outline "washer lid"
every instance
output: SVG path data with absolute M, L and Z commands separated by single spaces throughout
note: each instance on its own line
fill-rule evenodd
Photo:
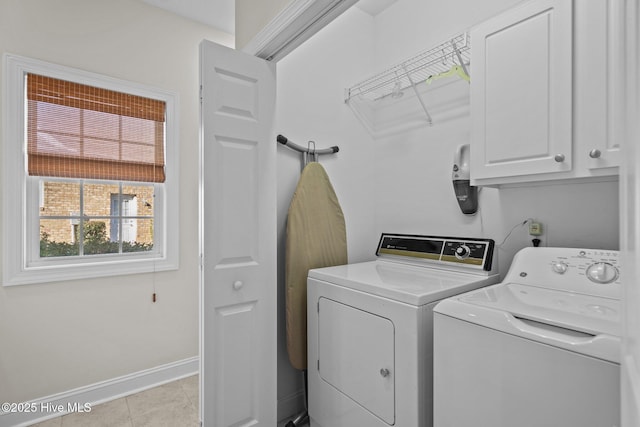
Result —
M 617 336 L 621 335 L 620 300 L 613 299 L 523 285 L 508 283 L 477 290 L 457 298 L 462 302 L 493 308 L 509 312 L 517 318 L 522 318 L 550 324 L 556 326 L 592 334 L 606 333 Z
M 620 303 L 618 299 L 600 297 L 512 283 L 501 283 L 446 300 L 434 307 L 435 312 L 508 333 L 619 363 L 621 330 Z
M 338 285 L 417 306 L 423 305 L 494 283 L 499 279 L 499 275 L 486 275 L 486 273 L 469 273 L 453 272 L 441 269 L 378 260 L 369 262 L 358 263 L 310 270 L 308 277 L 318 279 Z

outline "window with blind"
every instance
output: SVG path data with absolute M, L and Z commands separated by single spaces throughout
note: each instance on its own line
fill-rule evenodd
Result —
M 27 116 L 28 175 L 73 178 L 152 182 L 164 182 L 164 144 L 165 102 L 30 73 L 26 75 L 28 108 Z
M 23 221 L 19 221 L 16 208 L 14 220 L 24 224 L 24 231 L 11 237 L 21 242 L 25 255 L 19 260 L 5 258 L 4 284 L 30 283 L 51 280 L 51 276 L 38 278 L 38 272 L 50 269 L 58 275 L 52 280 L 154 271 L 175 268 L 177 264 L 177 233 L 168 230 L 168 221 L 177 217 L 176 207 L 168 201 L 175 196 L 177 176 L 175 172 L 177 152 L 174 138 L 175 96 L 166 92 L 94 74 L 18 57 L 9 56 L 7 75 L 10 102 L 18 108 L 10 110 L 16 117 L 9 123 L 23 123 L 6 131 L 2 147 L 15 158 L 3 160 L 13 164 L 4 174 L 4 184 L 19 178 L 25 182 L 23 194 L 9 190 L 11 201 L 24 208 Z M 8 269 L 15 277 L 7 278 L 7 265 L 19 264 Z M 13 227 L 5 217 L 4 229 Z M 120 262 L 123 269 L 112 268 Z
M 27 175 L 40 177 L 40 236 L 40 257 L 75 256 L 152 251 L 154 246 L 153 209 L 154 183 L 165 182 L 164 148 L 165 102 L 40 75 L 28 73 L 26 77 L 27 93 Z M 88 180 L 104 180 L 116 182 L 88 182 Z M 62 182 L 51 178 L 68 178 Z M 128 180 L 138 183 L 124 185 Z

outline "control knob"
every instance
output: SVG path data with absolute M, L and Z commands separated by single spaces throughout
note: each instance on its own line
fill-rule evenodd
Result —
M 557 261 L 552 264 L 552 269 L 555 273 L 560 274 L 564 274 L 568 269 L 568 264 L 565 262 L 561 261 Z
M 605 262 L 597 262 L 592 264 L 587 268 L 586 273 L 588 279 L 595 283 L 602 284 L 606 284 L 611 283 L 618 279 L 619 275 L 618 269 L 613 265 L 609 263 Z
M 463 244 L 456 248 L 455 253 L 456 258 L 460 260 L 463 260 L 469 257 L 470 253 L 471 252 L 469 247 Z

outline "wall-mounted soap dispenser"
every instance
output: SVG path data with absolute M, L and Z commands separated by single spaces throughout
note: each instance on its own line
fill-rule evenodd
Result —
M 452 177 L 454 191 L 459 205 L 462 212 L 469 215 L 477 213 L 478 203 L 478 187 L 470 185 L 470 144 L 463 144 L 458 146 L 454 158 Z

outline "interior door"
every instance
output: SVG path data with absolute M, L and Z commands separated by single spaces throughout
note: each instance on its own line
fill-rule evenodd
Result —
M 201 278 L 200 412 L 204 427 L 249 426 L 276 426 L 276 356 L 276 187 L 275 162 L 276 146 L 272 131 L 276 82 L 275 65 L 261 59 L 203 40 L 200 53 L 201 106 L 200 183 L 200 233 L 202 257 Z

